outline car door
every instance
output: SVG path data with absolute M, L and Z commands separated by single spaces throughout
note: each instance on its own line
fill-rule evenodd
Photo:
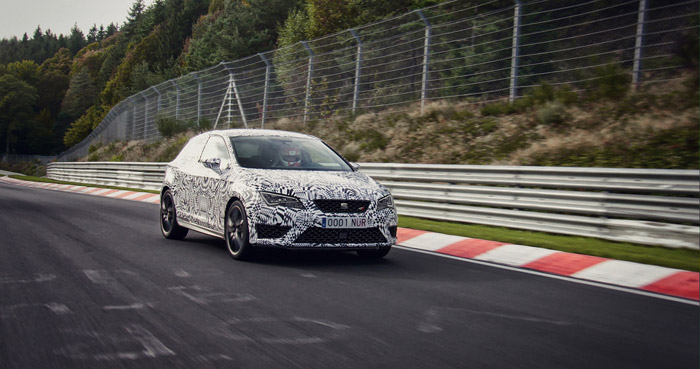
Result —
M 201 156 L 204 145 L 207 141 L 208 135 L 201 135 L 192 138 L 169 166 L 170 172 L 168 181 L 172 191 L 177 211 L 177 216 L 180 221 L 191 222 L 195 208 L 195 204 L 192 183 L 194 182 L 196 169 L 199 165 L 198 161 Z
M 207 141 L 202 152 L 195 174 L 196 212 L 194 217 L 195 223 L 208 229 L 219 232 L 217 225 L 222 222 L 220 218 L 223 213 L 222 207 L 226 204 L 221 204 L 220 195 L 223 191 L 225 184 L 224 174 L 230 169 L 232 164 L 229 146 L 226 144 L 226 140 L 221 136 L 217 135 L 211 135 Z

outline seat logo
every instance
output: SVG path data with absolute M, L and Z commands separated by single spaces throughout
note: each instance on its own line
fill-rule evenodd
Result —
M 349 206 L 348 207 L 348 203 L 343 202 L 339 204 L 341 205 L 340 206 L 341 210 L 348 210 Z

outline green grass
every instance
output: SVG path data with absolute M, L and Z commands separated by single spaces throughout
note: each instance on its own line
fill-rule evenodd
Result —
M 619 260 L 623 260 L 693 271 L 700 271 L 700 254 L 697 250 L 664 248 L 627 243 L 609 241 L 593 238 L 573 236 L 557 235 L 540 232 L 527 231 L 498 227 L 427 220 L 405 216 L 399 216 L 399 226 L 409 228 L 461 236 L 550 249 L 567 252 L 590 255 Z
M 38 182 L 51 183 L 71 185 L 91 187 L 96 187 L 108 189 L 124 190 L 129 191 L 139 192 L 154 193 L 156 194 L 161 193 L 159 191 L 142 189 L 131 188 L 110 186 L 101 185 L 85 183 L 62 181 L 54 180 L 42 177 L 38 177 L 21 175 L 11 175 L 10 178 L 29 181 Z

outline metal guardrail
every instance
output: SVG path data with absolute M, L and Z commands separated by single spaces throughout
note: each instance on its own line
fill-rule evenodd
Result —
M 361 171 L 371 176 L 389 188 L 394 196 L 399 214 L 438 220 L 445 220 L 589 237 L 667 247 L 699 249 L 700 202 L 700 171 L 692 170 L 492 166 L 407 164 L 361 163 Z M 148 189 L 159 189 L 166 163 L 74 162 L 70 163 L 50 163 L 47 169 L 47 177 L 59 180 Z
M 55 162 L 47 165 L 47 177 L 56 180 L 121 187 L 126 187 L 151 190 L 159 190 L 163 181 L 165 170 L 167 163 L 112 162 L 73 162 L 61 163 Z

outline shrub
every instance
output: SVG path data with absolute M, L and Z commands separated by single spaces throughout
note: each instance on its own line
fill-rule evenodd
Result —
M 555 100 L 555 88 L 546 82 L 542 82 L 540 85 L 533 87 L 529 94 L 536 103 L 541 104 Z
M 165 150 L 156 157 L 155 160 L 157 162 L 169 162 L 175 159 L 175 158 L 188 141 L 189 139 L 187 135 L 184 135 L 178 139 L 174 142 L 165 148 Z
M 172 137 L 177 134 L 187 131 L 189 126 L 186 122 L 179 121 L 174 118 L 170 117 L 164 117 L 158 119 L 156 123 L 158 130 L 163 137 L 168 138 Z
M 539 122 L 545 125 L 559 125 L 563 123 L 570 118 L 566 111 L 565 106 L 560 102 L 556 101 L 554 102 L 550 102 L 546 104 L 542 107 L 537 110 L 536 115 Z
M 483 116 L 496 116 L 505 114 L 506 110 L 506 105 L 508 104 L 500 103 L 495 103 L 491 104 L 485 105 L 481 107 L 480 111 Z
M 198 130 L 201 132 L 205 132 L 211 130 L 213 126 L 212 121 L 206 118 L 200 118 L 196 125 L 197 127 L 198 125 Z
M 619 100 L 625 97 L 630 88 L 631 76 L 616 64 L 608 64 L 608 65 L 601 67 L 595 69 L 596 78 L 590 81 L 588 85 L 589 97 L 593 100 L 602 99 Z

